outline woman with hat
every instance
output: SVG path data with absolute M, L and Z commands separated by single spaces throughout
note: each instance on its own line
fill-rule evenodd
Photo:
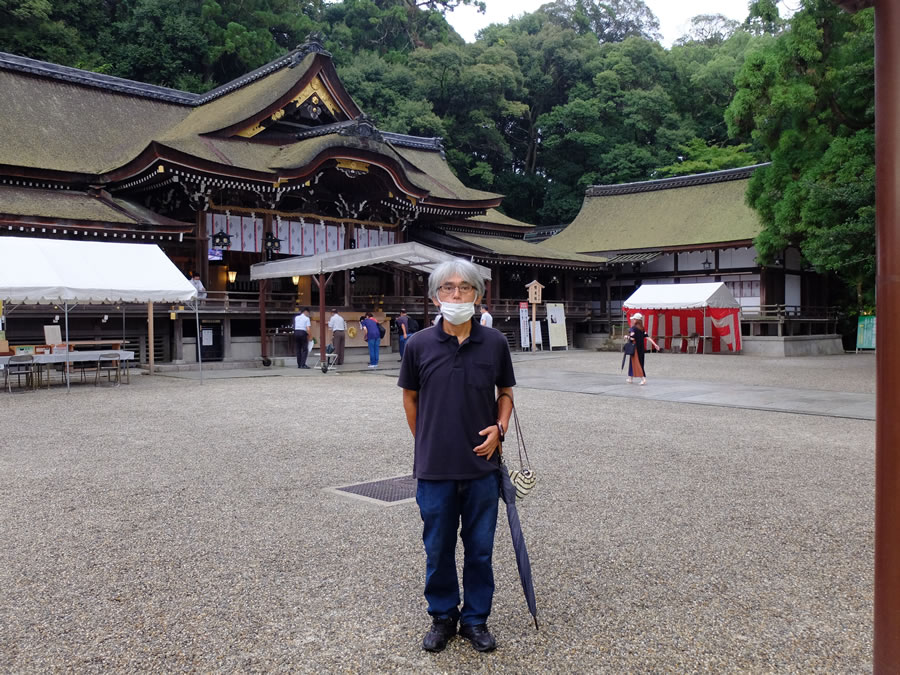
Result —
M 643 315 L 640 313 L 635 313 L 630 318 L 631 326 L 626 341 L 632 343 L 634 347 L 629 361 L 628 376 L 625 382 L 629 383 L 633 382 L 633 377 L 637 376 L 641 378 L 640 386 L 646 384 L 646 376 L 644 368 L 645 346 L 645 340 L 649 342 L 655 349 L 660 350 L 659 345 L 648 336 L 644 330 Z

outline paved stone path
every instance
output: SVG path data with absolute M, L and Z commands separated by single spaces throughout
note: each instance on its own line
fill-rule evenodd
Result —
M 652 378 L 646 386 L 625 383 L 623 376 L 617 376 L 547 369 L 536 369 L 527 365 L 517 368 L 518 386 L 539 389 L 706 405 L 869 420 L 875 420 L 875 394 L 826 391 L 668 378 Z

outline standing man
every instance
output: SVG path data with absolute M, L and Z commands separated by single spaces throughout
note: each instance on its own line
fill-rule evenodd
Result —
M 367 367 L 372 369 L 376 369 L 379 361 L 381 336 L 378 323 L 371 312 L 367 312 L 361 320 L 361 324 L 364 334 L 363 336 L 368 345 L 370 362 Z
M 331 312 L 332 315 L 329 321 L 328 326 L 332 333 L 332 343 L 334 347 L 336 358 L 335 365 L 343 365 L 345 345 L 345 340 L 346 322 L 338 313 L 336 309 L 332 309 Z
M 305 369 L 309 368 L 306 364 L 308 353 L 308 339 L 311 323 L 308 309 L 304 308 L 294 319 L 294 336 L 298 368 Z
M 414 468 L 426 556 L 425 595 L 432 624 L 423 641 L 423 650 L 441 652 L 457 631 L 479 651 L 492 651 L 497 645 L 487 626 L 494 590 L 492 556 L 500 492 L 499 444 L 505 434 L 512 410 L 512 388 L 516 382 L 506 338 L 499 331 L 487 330 L 474 318 L 475 306 L 484 294 L 484 283 L 475 265 L 463 259 L 438 264 L 429 278 L 429 294 L 441 315 L 435 329 L 415 333 L 407 345 L 397 384 L 403 389 L 403 408 L 415 440 Z M 455 555 L 458 530 L 464 546 L 462 610 Z
M 405 309 L 406 308 L 401 308 L 399 317 L 395 320 L 398 330 L 399 351 L 401 360 L 402 360 L 405 351 L 405 347 L 409 336 L 409 318 Z
M 493 328 L 493 316 L 489 313 L 487 305 L 482 304 L 480 308 L 481 314 L 481 320 L 480 322 L 482 326 L 489 328 Z

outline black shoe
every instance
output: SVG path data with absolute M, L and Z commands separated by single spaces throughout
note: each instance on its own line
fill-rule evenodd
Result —
M 486 624 L 481 624 L 472 626 L 466 625 L 461 626 L 459 630 L 459 635 L 464 638 L 468 639 L 476 650 L 480 652 L 488 652 L 496 649 L 496 642 L 493 636 L 488 629 Z
M 440 652 L 446 647 L 449 641 L 457 633 L 457 621 L 449 618 L 435 618 L 430 629 L 423 639 L 423 649 L 432 652 Z
M 310 367 L 306 365 L 302 365 L 304 366 L 300 366 L 300 368 L 305 369 L 310 369 Z

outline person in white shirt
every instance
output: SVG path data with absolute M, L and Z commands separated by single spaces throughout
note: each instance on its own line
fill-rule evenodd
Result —
M 207 292 L 201 280 L 199 275 L 194 274 L 190 280 L 192 285 L 196 288 L 197 292 L 197 298 L 201 300 L 205 299 L 207 296 Z
M 294 317 L 294 337 L 298 368 L 305 369 L 310 368 L 306 364 L 308 353 L 308 340 L 311 323 L 309 316 L 309 310 L 305 307 L 300 313 Z
M 493 328 L 493 317 L 488 311 L 487 305 L 482 304 L 480 308 L 481 314 L 481 325 L 489 328 Z
M 335 365 L 343 365 L 345 345 L 345 340 L 346 322 L 338 313 L 336 309 L 331 310 L 332 315 L 328 323 L 328 327 L 332 332 L 332 343 L 334 347 L 336 358 Z

